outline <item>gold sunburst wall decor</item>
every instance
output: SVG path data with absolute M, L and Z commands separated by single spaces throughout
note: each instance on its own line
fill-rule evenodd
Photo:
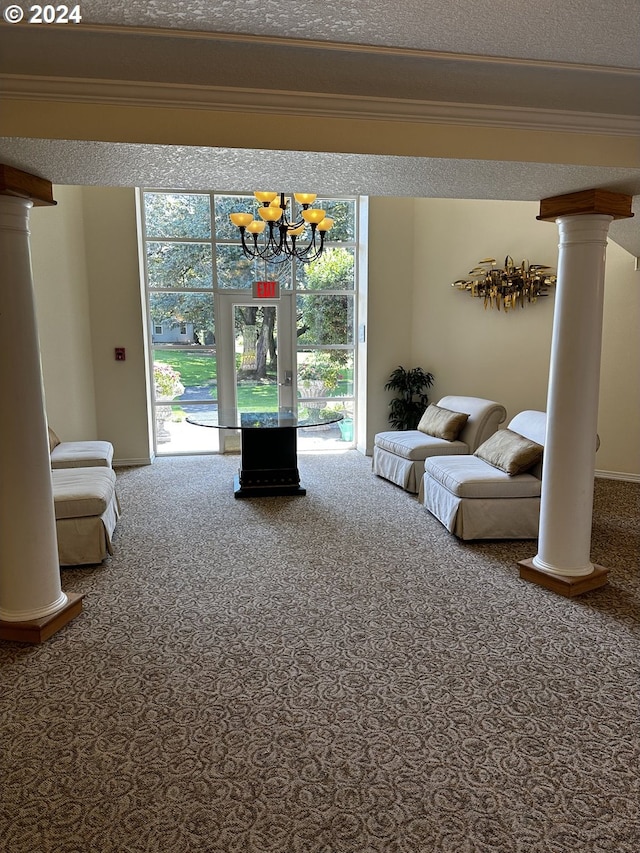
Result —
M 523 307 L 527 303 L 535 303 L 538 298 L 548 295 L 550 286 L 555 285 L 557 277 L 550 266 L 539 264 L 530 264 L 528 260 L 523 260 L 520 265 L 516 266 L 511 256 L 507 256 L 501 269 L 494 258 L 486 258 L 479 261 L 477 266 L 470 271 L 468 279 L 460 279 L 452 283 L 452 287 L 469 292 L 471 296 L 484 299 L 484 309 L 493 308 L 502 309 L 506 312 L 517 307 Z

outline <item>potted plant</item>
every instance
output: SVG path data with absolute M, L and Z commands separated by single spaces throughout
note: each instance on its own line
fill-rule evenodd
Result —
M 156 402 L 170 401 L 184 393 L 185 389 L 181 381 L 180 373 L 167 364 L 160 362 L 154 362 L 153 371 Z M 156 439 L 158 443 L 164 443 L 171 440 L 171 435 L 166 426 L 166 422 L 171 415 L 171 407 L 164 405 L 156 407 L 155 415 L 156 425 Z
M 325 404 L 321 402 L 316 403 L 314 398 L 324 398 L 337 388 L 340 379 L 342 368 L 333 358 L 331 354 L 320 351 L 311 353 L 298 367 L 298 386 L 303 398 L 311 398 L 303 404 L 309 409 L 316 410 L 324 408 Z
M 156 400 L 172 400 L 176 397 L 182 395 L 185 391 L 184 386 L 181 381 L 180 373 L 174 369 L 168 364 L 160 362 L 154 362 L 154 380 Z
M 433 375 L 419 367 L 408 369 L 400 366 L 391 373 L 388 381 L 385 385 L 385 389 L 399 392 L 397 396 L 393 398 L 389 404 L 390 411 L 389 420 L 394 429 L 401 430 L 415 429 L 428 403 L 428 397 L 425 390 L 432 385 L 434 379 Z

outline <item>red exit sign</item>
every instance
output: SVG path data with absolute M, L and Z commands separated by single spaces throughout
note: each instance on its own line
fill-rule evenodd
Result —
M 273 281 L 257 281 L 253 283 L 253 297 L 259 299 L 278 299 L 280 296 L 280 287 L 279 282 Z

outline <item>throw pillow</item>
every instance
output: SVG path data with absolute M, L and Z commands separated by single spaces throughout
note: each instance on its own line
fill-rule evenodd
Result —
M 468 414 L 456 412 L 447 409 L 430 403 L 417 426 L 417 429 L 429 435 L 449 441 L 455 441 L 469 418 Z
M 49 448 L 50 452 L 59 444 L 61 443 L 60 440 L 54 431 L 48 426 L 48 430 Z
M 496 432 L 479 447 L 474 454 L 491 465 L 512 476 L 526 471 L 532 467 L 541 460 L 543 452 L 542 446 L 509 429 L 504 429 Z

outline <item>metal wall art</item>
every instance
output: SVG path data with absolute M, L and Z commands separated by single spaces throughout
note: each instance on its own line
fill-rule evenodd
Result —
M 496 259 L 486 258 L 478 262 L 478 266 L 470 271 L 468 279 L 460 279 L 451 284 L 455 288 L 468 291 L 470 295 L 484 300 L 484 308 L 502 308 L 506 312 L 517 307 L 524 307 L 525 303 L 535 303 L 538 298 L 548 295 L 548 287 L 556 283 L 557 277 L 550 266 L 538 264 L 530 264 L 528 260 L 523 260 L 519 266 L 515 265 L 512 256 L 506 256 L 503 268 L 496 267 Z

